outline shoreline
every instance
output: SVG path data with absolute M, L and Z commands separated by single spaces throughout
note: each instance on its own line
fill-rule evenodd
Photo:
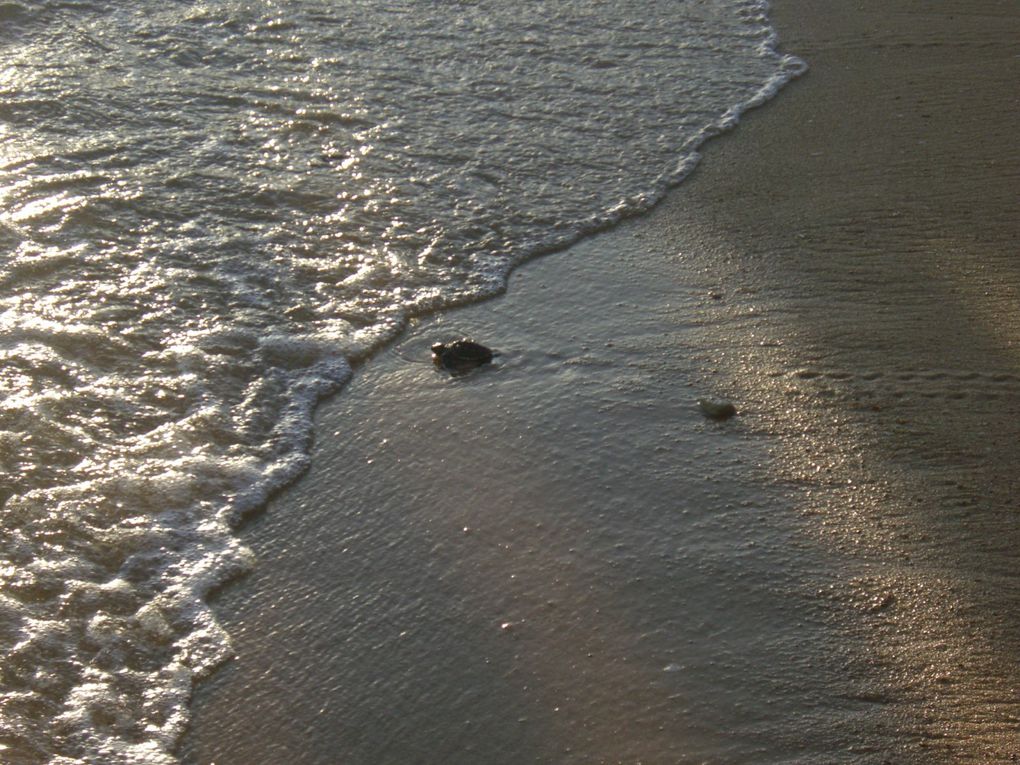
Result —
M 240 762 L 266 752 L 326 762 L 340 740 L 355 754 L 414 753 L 437 731 L 457 730 L 443 761 L 479 761 L 456 745 L 489 745 L 515 762 L 705 756 L 729 762 L 883 762 L 1007 762 L 1019 743 L 1009 723 L 1017 717 L 1017 537 L 1010 501 L 1017 494 L 1020 334 L 1013 192 L 1018 174 L 1009 113 L 986 113 L 989 104 L 1010 102 L 1017 64 L 1007 55 L 1018 16 L 989 1 L 950 20 L 910 3 L 823 8 L 792 1 L 772 3 L 782 48 L 807 60 L 812 69 L 730 133 L 704 145 L 701 165 L 648 215 L 518 269 L 505 296 L 421 322 L 399 344 L 362 368 L 340 397 L 320 406 L 312 471 L 243 531 L 260 558 L 256 572 L 228 589 L 215 603 L 241 655 L 196 692 L 196 716 L 182 753 L 186 762 Z M 433 333 L 508 327 L 506 362 L 495 373 L 452 387 L 416 360 Z M 418 679 L 409 686 L 341 663 L 332 684 L 349 709 L 296 714 L 324 671 L 306 651 L 344 652 L 364 624 L 378 630 L 353 652 L 367 667 L 378 650 Z M 393 704 L 438 679 L 418 661 L 461 659 L 438 670 L 455 695 L 430 699 L 435 710 L 402 709 L 418 727 L 390 737 L 379 699 Z M 373 580 L 372 560 L 387 573 L 374 597 L 341 580 L 331 594 L 312 575 L 332 550 L 360 545 L 365 557 L 333 572 Z M 731 428 L 705 424 L 690 403 L 700 394 L 731 396 L 742 412 Z M 248 699 L 268 700 L 307 730 L 252 730 Z M 323 541 L 317 505 L 356 508 L 343 522 L 350 539 Z M 562 284 L 617 287 L 588 314 Z M 664 492 L 675 494 L 694 518 L 643 514 Z M 631 488 L 610 502 L 569 481 L 575 475 Z M 706 690 L 758 665 L 775 663 L 741 692 Z M 770 702 L 819 732 L 775 730 L 783 717 L 753 707 Z M 608 419 L 614 438 L 597 428 L 566 434 L 573 423 L 565 412 Z M 706 588 L 678 604 L 661 594 L 691 580 Z M 388 509 L 390 525 L 355 510 L 368 500 Z M 692 535 L 724 552 L 678 553 Z M 466 703 L 482 717 L 474 729 L 453 716 Z M 793 645 L 763 643 L 752 630 L 767 628 Z M 549 710 L 586 696 L 565 722 Z M 365 416 L 357 433 L 342 432 L 356 409 Z M 412 519 L 414 536 L 393 536 L 392 526 Z M 577 651 L 603 659 L 593 669 L 578 666 Z M 654 606 L 659 622 L 615 592 Z M 493 449 L 511 436 L 528 450 Z M 376 601 L 368 610 L 349 609 L 358 597 Z M 397 638 L 410 631 L 420 658 Z M 470 425 L 451 432 L 469 405 Z M 685 654 L 669 635 L 695 642 Z M 474 496 L 499 507 L 481 514 Z M 473 576 L 469 593 L 455 579 Z M 520 714 L 501 723 L 503 708 Z

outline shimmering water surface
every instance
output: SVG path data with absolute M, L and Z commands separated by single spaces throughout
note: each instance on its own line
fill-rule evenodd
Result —
M 350 364 L 400 332 L 409 317 L 499 292 L 512 265 L 648 207 L 694 165 L 697 146 L 800 71 L 800 61 L 776 54 L 763 3 L 738 0 L 519 3 L 331 2 L 107 2 L 0 2 L 0 556 L 0 647 L 5 655 L 0 702 L 0 755 L 6 762 L 172 762 L 193 681 L 229 655 L 229 641 L 202 600 L 211 586 L 250 564 L 230 525 L 304 470 L 313 403 L 346 380 Z

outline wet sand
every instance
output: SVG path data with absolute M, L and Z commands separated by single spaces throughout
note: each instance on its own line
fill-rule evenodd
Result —
M 812 71 L 707 149 L 700 169 L 651 214 L 519 270 L 505 297 L 418 323 L 401 342 L 361 368 L 348 389 L 320 410 L 313 469 L 243 530 L 260 561 L 254 572 L 219 595 L 218 608 L 238 658 L 198 689 L 186 763 L 480 762 L 961 763 L 1010 762 L 1020 754 L 1020 593 L 1017 503 L 1020 489 L 1020 274 L 1016 119 L 1020 14 L 1012 3 L 981 1 L 940 14 L 922 2 L 775 2 L 771 10 L 785 49 L 807 59 Z M 503 351 L 493 369 L 459 380 L 444 377 L 425 362 L 431 340 L 472 333 Z M 694 401 L 707 395 L 732 399 L 741 413 L 724 424 L 705 420 Z

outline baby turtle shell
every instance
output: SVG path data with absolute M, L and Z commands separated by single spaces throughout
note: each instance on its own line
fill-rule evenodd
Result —
M 433 362 L 439 367 L 455 373 L 462 373 L 492 361 L 494 354 L 490 348 L 468 339 L 461 339 L 447 343 L 437 343 L 432 346 Z

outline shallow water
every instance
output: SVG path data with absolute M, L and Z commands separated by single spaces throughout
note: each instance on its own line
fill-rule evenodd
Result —
M 216 600 L 239 656 L 196 694 L 194 726 L 182 749 L 185 763 L 301 762 L 588 763 L 858 763 L 852 731 L 874 712 L 851 698 L 844 665 L 854 653 L 813 595 L 835 574 L 831 559 L 811 543 L 789 490 L 771 475 L 770 453 L 749 412 L 723 424 L 705 418 L 695 400 L 727 393 L 700 374 L 713 356 L 721 357 L 712 275 L 692 273 L 639 237 L 640 223 L 585 242 L 516 272 L 507 296 L 425 321 L 358 372 L 344 393 L 321 409 L 311 471 L 243 533 L 260 562 L 253 574 Z M 427 363 L 429 342 L 471 331 L 501 351 L 492 366 L 458 379 Z
M 649 206 L 691 168 L 703 139 L 733 124 L 742 110 L 767 98 L 802 65 L 777 53 L 761 2 L 547 3 L 526 13 L 501 3 L 329 4 L 310 0 L 298 3 L 6 3 L 0 6 L 0 301 L 0 449 L 3 546 L 2 645 L 6 656 L 0 742 L 11 761 L 173 762 L 170 752 L 185 723 L 191 682 L 229 655 L 229 642 L 202 600 L 209 587 L 251 564 L 230 525 L 306 469 L 312 405 L 345 381 L 351 365 L 400 331 L 408 317 L 496 293 L 512 265 Z

